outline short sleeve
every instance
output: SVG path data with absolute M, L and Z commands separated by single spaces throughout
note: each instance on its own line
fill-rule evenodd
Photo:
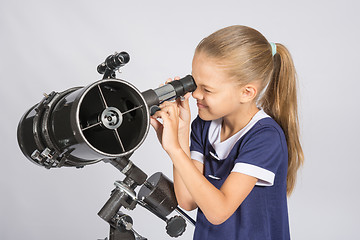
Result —
M 285 153 L 287 160 L 287 153 L 283 149 L 281 136 L 277 129 L 272 126 L 259 128 L 252 134 L 249 136 L 241 147 L 235 162 L 232 172 L 238 172 L 258 178 L 257 186 L 272 186 L 274 183 L 275 175 L 283 158 Z
M 190 151 L 191 159 L 196 160 L 202 163 L 204 163 L 204 143 L 202 135 L 204 131 L 204 123 L 198 115 L 197 118 L 193 121 L 191 125 L 190 144 Z

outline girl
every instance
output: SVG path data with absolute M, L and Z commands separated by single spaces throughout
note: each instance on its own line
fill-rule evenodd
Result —
M 198 115 L 191 125 L 191 137 L 189 133 L 190 127 L 189 93 L 184 99 L 161 104 L 160 110 L 153 115 L 151 122 L 164 149 L 172 160 L 175 191 L 179 206 L 189 211 L 198 208 L 197 220 L 194 235 L 195 240 L 242 239 L 290 239 L 287 204 L 287 197 L 293 190 L 297 171 L 303 160 L 303 154 L 299 139 L 299 132 L 297 112 L 296 75 L 292 60 L 288 51 L 283 45 L 270 43 L 256 30 L 243 26 L 231 26 L 220 30 L 203 39 L 196 48 L 192 66 L 192 72 L 197 88 L 191 95 L 197 100 Z M 156 118 L 161 118 L 163 123 L 158 122 Z M 189 136 L 192 141 L 189 148 Z

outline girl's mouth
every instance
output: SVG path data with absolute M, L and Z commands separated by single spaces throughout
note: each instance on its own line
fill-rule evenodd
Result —
M 206 108 L 207 106 L 202 104 L 198 102 L 197 103 L 198 108 Z

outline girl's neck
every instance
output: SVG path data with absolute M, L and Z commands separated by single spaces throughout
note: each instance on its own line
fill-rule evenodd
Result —
M 255 104 L 253 104 L 246 107 L 245 107 L 235 113 L 228 115 L 224 117 L 223 118 L 220 136 L 220 141 L 222 142 L 229 138 L 245 127 L 259 110 Z

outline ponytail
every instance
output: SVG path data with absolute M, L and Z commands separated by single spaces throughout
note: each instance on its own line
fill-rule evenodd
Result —
M 265 112 L 269 114 L 282 128 L 286 137 L 288 149 L 288 162 L 287 185 L 287 195 L 291 194 L 294 188 L 296 180 L 297 171 L 304 161 L 304 157 L 300 141 L 297 99 L 297 78 L 295 68 L 290 54 L 286 47 L 278 43 L 276 45 L 277 52 L 274 56 L 274 65 L 272 77 L 266 90 L 259 102 Z

